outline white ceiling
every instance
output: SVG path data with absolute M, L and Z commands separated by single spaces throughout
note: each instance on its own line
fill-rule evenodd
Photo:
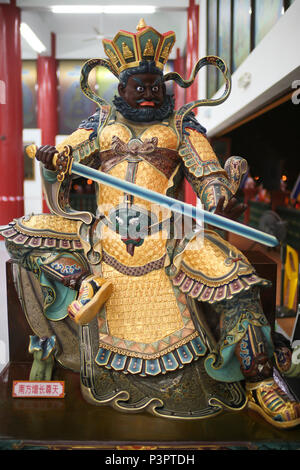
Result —
M 27 23 L 47 48 L 43 55 L 51 55 L 51 32 L 56 34 L 56 59 L 84 59 L 105 57 L 102 45 L 102 38 L 96 36 L 100 34 L 107 38 L 112 38 L 121 29 L 134 32 L 141 17 L 145 19 L 147 25 L 152 26 L 162 33 L 172 30 L 176 33 L 176 44 L 172 52 L 171 59 L 176 57 L 176 48 L 180 48 L 182 53 L 186 45 L 187 29 L 187 14 L 188 0 L 140 0 L 104 0 L 100 1 L 90 0 L 84 2 L 77 0 L 17 0 L 16 4 L 21 10 L 21 21 Z M 74 5 L 151 5 L 156 6 L 157 10 L 154 14 L 77 14 L 56 14 L 50 11 L 50 5 L 68 5 Z M 34 59 L 38 56 L 22 38 L 22 59 Z

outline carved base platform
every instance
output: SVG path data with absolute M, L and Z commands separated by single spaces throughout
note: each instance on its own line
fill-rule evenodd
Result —
M 252 411 L 225 412 L 217 416 L 201 420 L 188 421 L 184 420 L 170 420 L 145 414 L 123 414 L 109 407 L 91 405 L 82 398 L 78 374 L 65 369 L 57 364 L 54 370 L 53 380 L 65 380 L 65 397 L 60 399 L 50 398 L 12 398 L 12 388 L 13 380 L 28 380 L 31 366 L 31 357 L 28 353 L 28 335 L 32 334 L 24 316 L 14 288 L 10 267 L 8 262 L 7 276 L 8 311 L 10 346 L 10 362 L 0 375 L 0 449 L 19 450 L 49 449 L 54 450 L 77 449 L 100 449 L 108 451 L 129 450 L 166 451 L 175 449 L 180 450 L 289 450 L 300 449 L 300 427 L 287 431 L 282 431 L 273 427 Z M 263 276 L 276 281 L 276 267 L 268 259 L 252 254 L 252 263 L 256 259 L 257 271 Z M 273 289 L 266 291 L 263 302 L 268 312 L 270 324 L 274 305 L 274 293 Z
M 12 398 L 12 381 L 18 379 L 27 380 L 30 368 L 30 364 L 12 363 L 0 375 L 0 449 L 49 449 L 53 450 L 76 449 L 112 449 L 116 450 L 131 449 L 161 450 L 166 449 L 219 450 L 263 450 L 274 449 L 279 450 L 300 449 L 300 427 L 285 432 L 274 428 L 250 410 L 226 413 L 208 419 L 192 421 L 169 420 L 144 414 L 131 415 L 120 413 L 109 407 L 96 407 L 86 402 L 81 395 L 78 375 L 59 367 L 55 370 L 54 379 L 65 381 L 65 399 L 21 398 Z

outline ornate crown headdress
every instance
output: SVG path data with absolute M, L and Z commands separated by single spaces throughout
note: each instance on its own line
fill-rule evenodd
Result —
M 168 59 L 176 39 L 175 33 L 171 31 L 161 34 L 152 27 L 146 25 L 144 19 L 141 19 L 137 27 L 137 32 L 133 33 L 121 30 L 117 33 L 113 40 L 103 39 L 103 44 L 106 55 L 107 55 L 116 75 L 127 69 L 139 66 L 141 61 L 154 61 L 157 68 L 163 70 Z
M 102 66 L 108 69 L 118 78 L 123 71 L 131 68 L 138 67 L 144 61 L 155 63 L 156 67 L 163 72 L 165 66 L 175 42 L 175 33 L 172 31 L 162 34 L 157 31 L 152 27 L 146 25 L 144 19 L 141 19 L 137 27 L 137 33 L 131 33 L 120 29 L 113 40 L 103 39 L 104 50 L 109 59 L 90 59 L 83 66 L 81 70 L 80 84 L 83 92 L 88 98 L 98 104 L 101 109 L 110 108 L 108 103 L 91 89 L 88 80 L 89 74 L 94 67 Z M 226 64 L 220 57 L 210 55 L 198 60 L 193 69 L 189 78 L 184 80 L 177 72 L 169 72 L 162 76 L 165 82 L 173 80 L 182 88 L 189 88 L 193 83 L 197 74 L 202 67 L 209 65 L 217 67 L 223 75 L 225 82 L 224 90 L 222 94 L 219 98 L 206 99 L 198 99 L 181 107 L 177 112 L 179 126 L 184 116 L 196 107 L 203 106 L 214 106 L 223 103 L 229 96 L 231 89 L 231 77 Z

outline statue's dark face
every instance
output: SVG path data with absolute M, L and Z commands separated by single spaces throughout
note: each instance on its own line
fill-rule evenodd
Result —
M 165 87 L 161 76 L 157 74 L 143 73 L 145 74 L 136 74 L 129 77 L 125 87 L 120 84 L 118 88 L 119 94 L 126 102 L 130 106 L 135 109 L 143 109 L 148 108 L 153 109 L 157 109 L 161 107 L 164 101 L 165 95 Z
M 119 96 L 115 96 L 113 102 L 117 110 L 128 120 L 136 122 L 148 122 L 161 121 L 168 118 L 173 112 L 174 108 L 174 101 L 173 96 L 167 94 L 165 84 L 162 76 L 158 73 L 144 72 L 130 75 L 125 86 L 121 81 L 118 87 Z

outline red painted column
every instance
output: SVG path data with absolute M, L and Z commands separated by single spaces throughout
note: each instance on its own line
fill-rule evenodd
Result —
M 57 61 L 55 57 L 55 36 L 52 32 L 51 40 L 52 44 L 51 56 L 39 56 L 37 60 L 37 108 L 38 106 L 37 116 L 38 126 L 41 130 L 41 137 L 42 145 L 55 145 L 55 139 L 58 132 L 58 92 L 57 88 L 58 84 L 57 77 Z M 43 198 L 43 212 L 49 212 L 46 202 Z
M 195 0 L 190 0 L 189 5 L 188 11 L 187 38 L 187 44 L 186 65 L 187 77 L 189 77 L 192 71 L 192 70 L 198 59 L 199 24 L 199 5 L 195 5 Z M 198 98 L 198 83 L 197 78 L 191 87 L 187 88 L 186 93 L 186 102 L 192 102 Z M 195 113 L 198 111 L 195 109 Z
M 186 77 L 189 78 L 193 68 L 196 63 L 198 59 L 199 18 L 199 5 L 195 5 L 195 0 L 190 0 L 188 9 L 187 40 L 186 67 Z M 198 89 L 197 78 L 191 87 L 186 89 L 186 94 L 185 99 L 187 103 L 191 102 L 198 99 Z M 196 205 L 196 196 L 192 188 L 189 183 L 185 181 L 184 193 L 185 201 L 191 204 Z M 197 108 L 193 111 L 197 114 Z
M 20 9 L 15 6 L 15 1 L 8 4 L 0 4 L 0 225 L 5 225 L 14 218 L 24 215 L 24 165 L 22 132 L 23 128 L 22 85 L 22 75 L 20 29 Z
M 177 110 L 185 104 L 185 89 L 181 87 L 177 84 L 174 81 L 174 88 L 175 106 Z M 176 54 L 176 58 L 174 61 L 174 71 L 178 73 L 184 78 L 185 78 L 185 76 L 184 57 L 181 56 L 179 47 L 178 49 L 177 47 Z

